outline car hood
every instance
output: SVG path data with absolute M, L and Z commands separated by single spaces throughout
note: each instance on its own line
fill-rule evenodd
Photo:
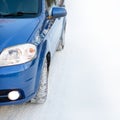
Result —
M 26 43 L 29 39 L 34 30 L 38 24 L 39 23 L 39 19 L 37 18 L 34 18 L 30 19 L 0 19 L 0 51 L 7 47 L 16 45 Z

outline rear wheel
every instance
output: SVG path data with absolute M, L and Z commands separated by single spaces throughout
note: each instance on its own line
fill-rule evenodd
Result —
M 45 60 L 42 71 L 40 83 L 40 86 L 36 95 L 34 98 L 32 98 L 30 102 L 33 103 L 37 104 L 41 104 L 45 103 L 46 99 L 47 99 L 48 87 L 48 73 L 47 60 Z
M 65 43 L 65 27 L 62 32 L 62 33 L 59 44 L 57 50 L 58 51 L 62 51 L 64 49 Z

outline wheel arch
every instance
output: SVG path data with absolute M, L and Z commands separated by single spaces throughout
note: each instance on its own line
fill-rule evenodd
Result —
M 47 63 L 47 65 L 48 71 L 50 66 L 51 60 L 51 54 L 49 50 L 46 55 Z

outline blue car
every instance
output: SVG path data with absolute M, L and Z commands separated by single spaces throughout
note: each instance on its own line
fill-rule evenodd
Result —
M 64 47 L 64 39 L 66 24 L 66 14 L 67 14 L 64 3 L 64 0 L 0 0 L 0 105 L 6 105 L 19 104 L 27 102 L 36 103 L 43 103 L 46 101 L 48 88 L 48 76 L 50 64 L 56 50 L 61 51 Z

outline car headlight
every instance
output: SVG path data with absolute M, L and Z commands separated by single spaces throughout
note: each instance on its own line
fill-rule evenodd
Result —
M 5 50 L 4 49 L 0 55 L 0 66 L 7 66 L 20 64 L 28 62 L 35 58 L 37 53 L 37 49 L 35 45 L 31 44 L 21 44 L 23 45 L 19 45 L 7 48 Z

